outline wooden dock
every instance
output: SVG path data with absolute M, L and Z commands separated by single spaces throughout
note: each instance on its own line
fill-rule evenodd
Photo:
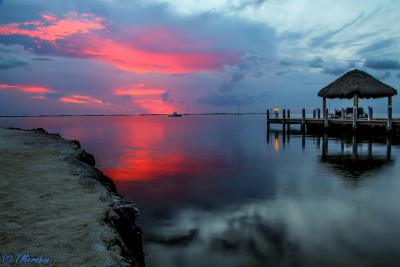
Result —
M 290 132 L 291 125 L 300 125 L 300 129 L 301 133 L 325 133 L 325 132 L 338 134 L 343 133 L 353 133 L 364 134 L 366 135 L 370 133 L 395 136 L 400 136 L 400 119 L 393 119 L 391 108 L 388 109 L 388 118 L 377 118 L 373 119 L 370 112 L 368 117 L 359 118 L 355 109 L 354 114 L 351 118 L 342 116 L 343 117 L 338 118 L 328 114 L 327 108 L 322 116 L 321 113 L 318 109 L 314 110 L 312 117 L 307 118 L 306 115 L 305 109 L 302 110 L 301 118 L 290 118 L 290 110 L 283 109 L 281 114 L 267 110 L 267 131 L 270 131 L 270 124 L 281 125 L 283 132 Z

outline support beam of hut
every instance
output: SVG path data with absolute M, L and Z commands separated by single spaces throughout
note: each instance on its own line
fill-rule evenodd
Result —
M 356 94 L 354 94 L 353 101 L 353 107 L 359 108 L 358 107 L 358 95 Z
M 326 103 L 326 97 L 323 97 L 322 104 L 323 117 L 324 115 L 325 117 L 324 113 L 325 115 Z

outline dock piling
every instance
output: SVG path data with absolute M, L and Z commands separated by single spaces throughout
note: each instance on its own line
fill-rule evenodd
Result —
M 304 107 L 302 110 L 302 116 L 301 127 L 301 131 L 303 135 L 305 133 L 306 121 L 306 115 Z
M 328 121 L 328 116 L 329 110 L 326 108 L 324 111 L 324 127 L 327 128 L 329 126 Z
M 287 132 L 286 131 L 286 111 L 284 108 L 282 111 L 282 125 L 283 133 Z
M 353 121 L 352 126 L 354 131 L 357 127 L 357 119 L 358 115 L 357 112 L 357 108 L 355 105 L 353 108 Z
M 369 106 L 368 109 L 368 120 L 373 120 L 373 108 Z

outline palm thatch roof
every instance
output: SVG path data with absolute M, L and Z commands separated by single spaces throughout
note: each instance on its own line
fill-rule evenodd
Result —
M 323 88 L 318 92 L 318 96 L 328 98 L 345 98 L 349 99 L 354 97 L 355 93 L 359 98 L 379 98 L 392 96 L 397 94 L 397 90 L 392 87 L 388 85 L 383 83 L 366 72 L 355 69 L 348 72 L 330 84 Z

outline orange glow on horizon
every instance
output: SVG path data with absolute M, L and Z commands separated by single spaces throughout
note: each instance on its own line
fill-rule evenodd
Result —
M 113 91 L 115 95 L 128 95 L 133 97 L 132 102 L 144 109 L 149 113 L 153 114 L 160 113 L 168 114 L 174 112 L 176 110 L 172 103 L 162 99 L 162 95 L 168 91 L 167 89 L 157 88 L 148 88 L 145 83 L 139 83 L 133 86 L 135 87 L 124 89 L 126 88 L 115 88 Z
M 133 88 L 131 89 L 115 89 L 114 92 L 117 95 L 134 95 L 138 96 L 149 95 L 160 95 L 166 92 L 168 90 L 162 89 L 151 89 L 137 88 Z
M 176 108 L 169 103 L 161 100 L 134 100 L 134 104 L 135 103 L 142 108 L 146 109 L 150 114 L 170 114 L 177 110 L 176 109 Z

